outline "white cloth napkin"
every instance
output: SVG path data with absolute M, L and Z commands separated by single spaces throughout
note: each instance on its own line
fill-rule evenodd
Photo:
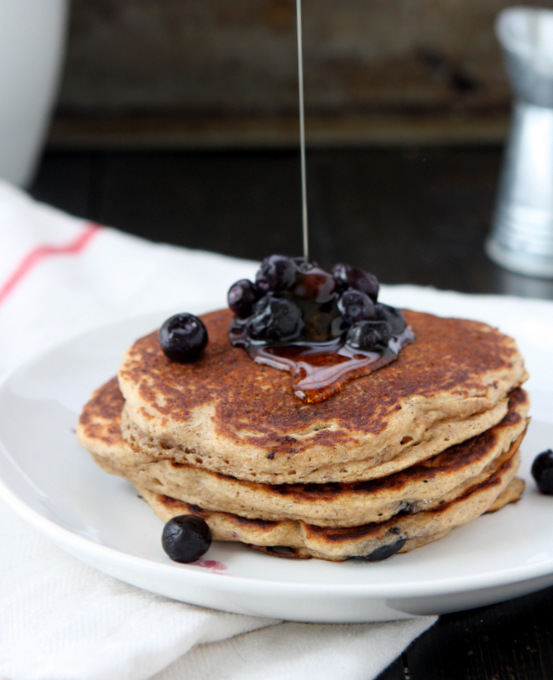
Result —
M 300 624 L 218 612 L 169 600 L 124 584 L 68 556 L 17 517 L 11 509 L 0 500 L 0 678 L 12 680 L 115 680 L 151 678 L 168 680 L 185 677 L 191 680 L 209 677 L 246 680 L 317 677 L 368 680 L 375 677 L 436 620 L 434 616 L 387 623 L 340 625 Z M 18 190 L 0 182 L 0 376 L 32 356 L 73 335 L 126 316 L 198 304 L 224 306 L 227 288 L 235 279 L 252 276 L 257 265 L 215 254 L 151 243 L 110 228 L 93 225 L 37 203 Z M 539 374 L 552 343 L 553 305 L 547 302 L 465 296 L 410 287 L 385 287 L 386 302 L 470 317 L 504 321 L 506 304 L 513 314 L 512 328 L 504 329 L 519 337 L 523 348 L 526 340 L 543 344 L 544 352 L 531 356 L 537 389 L 548 390 Z
M 436 619 L 432 617 L 380 624 L 330 625 L 292 623 L 219 612 L 169 600 L 122 583 L 68 556 L 25 523 L 0 500 L 0 678 L 12 680 L 124 680 L 190 678 L 262 679 L 303 678 L 313 672 L 320 680 L 340 678 L 366 680 L 376 676 Z M 32 356 L 73 335 L 127 316 L 192 305 L 224 306 L 228 288 L 237 278 L 252 277 L 257 265 L 215 254 L 156 244 L 78 219 L 36 202 L 7 184 L 0 183 L 0 376 Z

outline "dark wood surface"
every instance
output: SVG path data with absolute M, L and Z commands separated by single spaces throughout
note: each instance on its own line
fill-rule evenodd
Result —
M 490 228 L 502 155 L 500 147 L 475 147 L 314 150 L 308 153 L 308 184 L 311 254 L 324 267 L 343 260 L 372 271 L 385 283 L 412 283 L 472 293 L 505 293 L 553 299 L 553 282 L 511 274 L 489 262 L 482 247 Z M 273 252 L 301 254 L 301 215 L 298 153 L 294 150 L 268 152 L 115 152 L 103 151 L 47 152 L 30 192 L 37 198 L 74 214 L 154 240 L 258 260 Z M 430 630 L 416 640 L 378 680 L 533 680 L 553 677 L 553 588 L 486 608 L 442 616 Z

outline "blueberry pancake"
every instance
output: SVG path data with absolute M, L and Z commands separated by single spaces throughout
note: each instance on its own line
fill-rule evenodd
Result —
M 508 412 L 501 422 L 488 430 L 405 470 L 377 479 L 353 483 L 293 484 L 270 485 L 264 483 L 243 481 L 184 463 L 176 463 L 170 458 L 153 457 L 132 448 L 121 438 L 120 417 L 124 402 L 116 381 L 112 379 L 98 390 L 83 411 L 78 427 L 80 443 L 91 452 L 96 462 L 106 471 L 126 478 L 136 486 L 158 494 L 199 506 L 206 510 L 232 513 L 245 518 L 271 520 L 300 520 L 320 526 L 352 526 L 374 522 L 382 522 L 401 512 L 413 513 L 442 505 L 490 477 L 496 471 L 498 459 L 520 441 L 526 428 L 529 403 L 526 393 L 519 387 L 511 393 Z
M 340 561 L 356 557 L 374 561 L 424 545 L 459 526 L 519 498 L 525 484 L 515 476 L 520 462 L 519 448 L 528 422 L 529 399 L 522 386 L 527 377 L 523 359 L 513 339 L 484 323 L 392 308 L 380 302 L 377 278 L 352 266 L 338 263 L 330 273 L 303 259 L 277 255 L 264 259 L 254 281 L 243 279 L 232 285 L 228 294 L 229 308 L 198 317 L 185 312 L 169 317 L 159 330 L 139 339 L 126 351 L 116 377 L 98 389 L 82 410 L 77 429 L 78 439 L 103 469 L 129 480 L 165 523 L 162 544 L 171 560 L 194 561 L 213 539 L 240 542 L 272 554 Z
M 484 481 L 469 488 L 461 495 L 434 508 L 413 513 L 401 512 L 386 521 L 349 527 L 321 527 L 301 521 L 271 521 L 260 519 L 248 519 L 234 514 L 208 511 L 200 507 L 143 489 L 137 489 L 158 516 L 165 522 L 176 516 L 185 515 L 197 515 L 206 521 L 211 530 L 214 540 L 240 542 L 274 555 L 303 558 L 312 557 L 333 561 L 344 561 L 353 557 L 375 562 L 387 558 L 397 552 L 406 552 L 441 538 L 454 529 L 475 519 L 485 513 L 498 510 L 508 503 L 518 501 L 524 488 L 524 482 L 515 476 L 520 462 L 520 455 L 515 445 L 514 451 L 509 451 L 504 454 L 494 474 Z

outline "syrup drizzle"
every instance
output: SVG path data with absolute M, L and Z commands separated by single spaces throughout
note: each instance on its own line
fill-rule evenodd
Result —
M 302 210 L 303 255 L 306 266 L 309 261 L 308 217 L 307 198 L 305 132 L 304 95 L 303 64 L 302 15 L 301 0 L 296 0 L 297 43 L 298 49 L 298 79 L 299 101 L 300 150 L 301 178 Z
M 380 351 L 367 351 L 351 348 L 340 338 L 325 342 L 310 342 L 300 341 L 290 345 L 280 346 L 270 346 L 250 340 L 244 323 L 235 318 L 229 330 L 229 335 L 232 345 L 245 348 L 254 362 L 267 365 L 291 373 L 296 382 L 293 387 L 294 395 L 306 403 L 316 403 L 327 399 L 339 391 L 347 382 L 368 374 L 394 361 L 404 347 L 414 341 L 414 334 L 408 326 L 398 335 L 393 336 L 386 347 Z M 299 115 L 302 211 L 303 261 L 301 268 L 310 269 L 309 252 L 306 164 L 302 27 L 302 15 L 301 0 L 296 0 L 298 68 Z

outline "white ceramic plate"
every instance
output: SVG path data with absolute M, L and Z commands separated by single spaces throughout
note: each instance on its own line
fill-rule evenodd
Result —
M 523 447 L 522 475 L 529 484 L 522 500 L 496 514 L 484 516 L 435 543 L 404 555 L 397 555 L 382 563 L 305 561 L 278 559 L 234 545 L 215 544 L 199 564 L 181 565 L 169 561 L 160 545 L 162 523 L 125 481 L 102 472 L 76 442 L 74 427 L 80 410 L 94 388 L 116 373 L 123 350 L 134 339 L 158 326 L 166 316 L 159 314 L 106 327 L 65 343 L 14 372 L 0 387 L 0 495 L 16 512 L 63 549 L 105 573 L 146 590 L 186 602 L 232 612 L 311 622 L 364 622 L 443 613 L 485 605 L 531 592 L 553 584 L 553 532 L 545 528 L 553 514 L 553 498 L 539 495 L 528 472 L 534 455 L 553 446 L 553 422 L 533 421 Z M 553 394 L 540 393 L 539 400 L 553 400 Z M 544 405 L 536 404 L 538 413 L 548 412 Z

